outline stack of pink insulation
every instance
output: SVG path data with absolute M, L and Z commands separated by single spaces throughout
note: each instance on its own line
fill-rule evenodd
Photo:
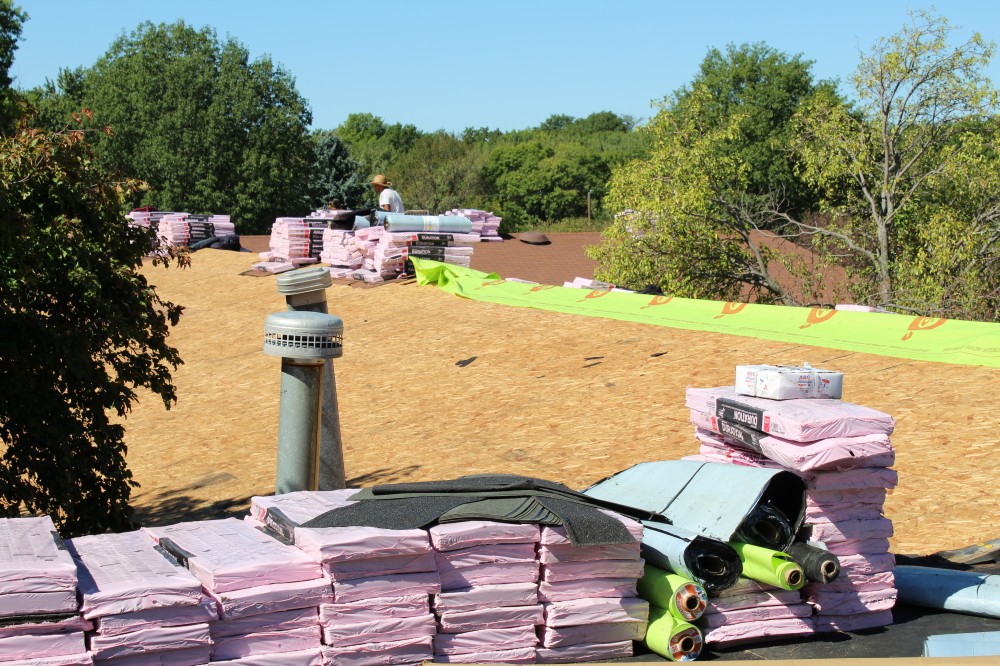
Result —
M 440 583 L 430 542 L 426 530 L 394 530 L 366 527 L 304 528 L 300 525 L 330 510 L 351 504 L 346 498 L 356 493 L 356 489 L 319 492 L 296 492 L 275 496 L 253 497 L 248 522 L 292 543 L 321 563 L 325 572 L 333 581 L 333 602 L 318 607 L 324 643 L 324 657 L 328 665 L 363 666 L 382 664 L 417 664 L 431 658 L 435 622 L 429 606 L 430 595 L 440 591 Z
M 91 653 L 96 663 L 116 666 L 167 663 L 177 666 L 207 664 L 211 654 L 209 623 L 218 619 L 215 601 L 203 595 L 200 582 L 186 569 L 157 550 L 148 535 L 138 532 L 78 537 L 67 541 L 67 546 L 78 566 L 83 617 L 94 622 L 94 631 L 88 635 Z
M 889 439 L 895 424 L 892 417 L 876 410 L 840 400 L 822 399 L 771 400 L 735 394 L 733 387 L 709 389 L 688 389 L 686 398 L 704 459 L 747 465 L 787 469 L 804 477 L 808 491 L 804 535 L 840 558 L 841 576 L 831 584 L 809 583 L 801 593 L 813 607 L 815 631 L 854 630 L 882 626 L 892 623 L 891 611 L 897 595 L 893 583 L 894 557 L 888 552 L 893 523 L 882 514 L 886 491 L 895 487 L 894 452 Z
M 536 557 L 536 546 L 540 538 L 539 525 L 480 521 L 464 521 L 437 525 L 429 529 L 441 582 L 441 592 L 434 599 L 434 611 L 437 616 L 439 631 L 434 638 L 434 661 L 448 663 L 534 663 L 537 640 L 536 627 L 543 624 L 543 610 L 538 597 L 539 563 Z
M 355 247 L 364 259 L 363 267 L 365 271 L 371 272 L 383 279 L 395 277 L 408 271 L 407 260 L 411 257 L 423 258 L 468 267 L 474 251 L 473 244 L 479 240 L 477 234 L 436 232 L 389 232 L 382 225 L 365 229 L 358 229 L 355 234 Z
M 260 258 L 266 260 L 281 260 L 290 262 L 297 266 L 309 264 L 318 262 L 323 246 L 323 236 L 327 226 L 327 222 L 323 220 L 291 217 L 278 217 L 272 225 L 269 243 L 270 251 L 260 253 Z
M 740 578 L 737 584 L 710 597 L 704 614 L 695 622 L 701 630 L 706 644 L 729 645 L 792 636 L 807 635 L 814 632 L 812 607 L 803 601 L 798 590 L 786 590 L 745 578 Z
M 86 648 L 84 631 L 92 626 L 78 614 L 76 566 L 57 534 L 52 520 L 48 516 L 39 518 L 18 518 L 0 519 L 0 625 L 0 663 L 14 662 L 36 666 L 73 666 L 91 664 L 92 660 Z
M 494 215 L 493 213 L 476 209 L 457 209 L 457 208 L 443 213 L 443 215 L 454 215 L 468 217 L 472 222 L 472 232 L 480 237 L 479 240 L 484 242 L 489 241 L 503 241 L 498 232 L 502 218 Z
M 320 261 L 334 268 L 343 268 L 354 270 L 361 269 L 364 263 L 364 258 L 357 248 L 355 241 L 355 232 L 351 230 L 333 229 L 324 229 L 323 234 L 323 245 L 319 257 Z
M 603 546 L 573 546 L 563 527 L 542 527 L 539 554 L 542 569 L 539 596 L 544 606 L 544 625 L 539 632 L 541 644 L 537 651 L 537 663 L 563 663 L 607 659 L 632 656 L 633 641 L 645 638 L 649 609 L 648 603 L 637 596 L 637 581 L 643 574 L 644 560 L 639 556 L 643 528 L 640 523 L 615 513 L 605 512 L 621 521 L 635 538 L 635 543 Z
M 182 523 L 170 526 L 143 528 L 162 548 L 179 559 L 201 583 L 204 591 L 217 602 L 221 619 L 209 625 L 212 641 L 211 661 L 237 666 L 252 664 L 259 666 L 315 666 L 322 663 L 321 640 L 318 606 L 330 600 L 330 583 L 315 560 L 297 548 L 283 544 L 235 518 L 211 521 Z
M 184 212 L 162 214 L 158 222 L 157 232 L 162 242 L 170 246 L 185 245 L 214 236 L 221 236 L 235 234 L 235 229 L 229 215 L 196 215 Z

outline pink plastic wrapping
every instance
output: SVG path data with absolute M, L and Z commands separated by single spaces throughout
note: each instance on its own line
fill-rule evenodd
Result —
M 535 648 L 530 647 L 505 650 L 498 650 L 457 655 L 434 655 L 434 663 L 480 664 L 501 663 L 530 664 L 535 662 Z
M 54 592 L 38 592 L 8 593 L 0 595 L 0 617 L 14 617 L 41 614 L 58 614 L 75 612 L 78 608 L 78 603 L 76 589 Z
M 260 632 L 238 636 L 225 637 L 213 640 L 211 651 L 213 661 L 231 660 L 251 656 L 319 649 L 321 645 L 320 628 L 316 625 L 311 627 L 276 631 Z
M 103 534 L 80 537 L 66 541 L 67 547 L 79 566 L 79 588 L 82 599 L 81 611 L 85 617 L 90 618 L 168 607 L 198 606 L 202 600 L 201 583 L 187 569 L 172 562 L 155 549 L 155 544 L 147 534 L 138 531 L 116 534 Z
M 10 593 L 55 593 L 77 589 L 77 568 L 68 552 L 60 547 L 60 540 L 50 517 L 5 518 L 0 519 L 0 595 Z
M 322 647 L 325 666 L 373 666 L 405 664 L 419 664 L 432 658 L 432 638 L 422 638 L 385 643 L 376 643 L 356 645 L 344 648 Z
M 84 632 L 73 632 L 44 635 L 17 635 L 0 638 L 0 662 L 4 662 L 39 657 L 53 657 L 65 655 L 77 655 L 86 651 Z
M 846 615 L 891 610 L 895 604 L 897 596 L 897 590 L 892 587 L 879 590 L 854 592 L 834 592 L 822 590 L 806 595 L 806 600 L 817 608 L 818 613 L 825 615 Z
M 860 504 L 880 506 L 884 504 L 887 494 L 886 488 L 879 488 L 843 489 L 821 490 L 808 490 L 806 498 L 807 512 L 810 507 L 816 508 L 855 502 Z
M 819 505 L 807 503 L 805 514 L 805 518 L 807 522 L 823 521 L 835 523 L 844 520 L 873 520 L 883 517 L 883 503 L 872 504 L 861 502 L 843 501 L 845 502 L 829 503 L 825 505 Z
M 813 491 L 860 489 L 894 489 L 898 483 L 898 474 L 894 469 L 874 467 L 876 468 L 859 468 L 837 472 L 813 472 L 800 474 L 806 483 L 807 491 L 807 496 Z
M 889 542 L 887 538 L 871 538 L 869 539 L 857 539 L 838 541 L 826 541 L 825 545 L 828 551 L 839 557 L 858 554 L 875 555 L 886 554 L 889 550 Z
M 0 638 L 11 636 L 44 635 L 59 633 L 69 633 L 93 630 L 93 623 L 77 615 L 57 619 L 47 616 L 41 616 L 18 618 L 19 623 L 0 626 Z
M 119 657 L 105 660 L 96 660 L 94 663 L 100 666 L 200 666 L 208 663 L 211 649 L 207 646 L 194 648 L 146 653 Z
M 895 423 L 891 416 L 871 408 L 833 399 L 797 399 L 778 401 L 737 394 L 733 385 L 714 388 L 687 388 L 685 405 L 690 409 L 709 414 L 714 414 L 756 430 L 798 442 L 809 442 L 838 437 L 855 437 L 874 434 L 892 434 Z
M 783 606 L 799 603 L 801 599 L 799 592 L 795 590 L 788 591 L 776 588 L 771 591 L 748 592 L 719 597 L 711 597 L 708 601 L 706 612 L 725 612 L 748 608 Z
M 880 573 L 895 570 L 895 559 L 892 553 L 884 552 L 875 554 L 867 554 L 847 555 L 839 557 L 841 574 L 849 576 Z
M 490 521 L 462 521 L 464 522 L 446 523 L 433 526 L 429 530 L 431 542 L 436 549 L 442 551 L 456 550 L 480 545 L 510 543 L 537 543 L 539 539 L 539 528 L 537 524 L 505 523 Z
M 542 630 L 541 643 L 546 648 L 564 647 L 584 643 L 609 643 L 627 640 L 641 640 L 645 637 L 647 622 L 620 622 L 612 623 L 557 627 L 546 627 Z
M 255 655 L 233 660 L 214 661 L 211 663 L 223 666 L 324 666 L 322 648 L 313 648 L 311 649 L 288 652 Z
M 292 583 L 269 585 L 243 589 L 220 594 L 210 593 L 219 605 L 221 618 L 225 620 L 238 618 L 252 615 L 319 606 L 332 601 L 332 589 L 328 580 L 322 579 Z
M 347 624 L 361 622 L 374 622 L 389 618 L 416 617 L 430 614 L 429 595 L 417 595 L 407 597 L 368 599 L 356 602 L 337 604 L 324 604 L 319 607 L 319 620 L 321 625 L 340 624 Z
M 552 649 L 539 647 L 536 651 L 536 663 L 571 663 L 601 660 L 606 660 L 631 657 L 633 653 L 633 642 L 631 640 L 611 643 L 588 643 Z
M 564 527 L 550 527 L 546 526 L 541 529 L 540 544 L 547 546 L 573 546 Z M 632 519 L 612 511 L 604 509 L 599 509 L 604 513 L 617 519 L 625 526 L 635 539 L 637 543 L 641 541 L 643 530 L 641 523 Z M 581 548 L 592 548 L 588 546 Z
M 535 543 L 520 543 L 483 545 L 455 550 L 434 552 L 438 571 L 442 571 L 486 564 L 536 561 Z
M 883 517 L 869 520 L 841 520 L 834 523 L 823 521 L 809 521 L 811 539 L 828 543 L 832 541 L 842 541 L 856 539 L 888 538 L 893 535 L 892 521 Z
M 307 628 L 317 626 L 319 619 L 316 607 L 307 608 L 256 615 L 236 619 L 217 621 L 210 625 L 210 633 L 213 641 L 228 637 L 255 633 L 279 631 Z
M 541 545 L 538 549 L 538 557 L 540 562 L 544 564 L 550 564 L 558 562 L 572 562 L 602 560 L 616 560 L 639 559 L 640 555 L 640 541 L 628 544 L 619 544 L 603 546 L 583 546 L 575 547 L 571 545 Z
M 548 603 L 544 604 L 545 626 L 556 627 L 635 621 L 647 622 L 649 613 L 649 602 L 637 597 L 629 598 L 596 598 Z
M 369 559 L 357 559 L 329 562 L 324 565 L 325 570 L 334 582 L 339 582 L 361 578 L 398 574 L 432 572 L 436 570 L 437 566 L 433 551 L 419 554 L 411 554 Z
M 536 560 L 528 562 L 508 562 L 485 564 L 469 567 L 445 569 L 439 572 L 440 577 L 441 589 L 445 591 L 485 585 L 492 585 L 525 582 L 538 582 L 540 566 Z
M 893 621 L 892 611 L 888 610 L 873 612 L 849 615 L 818 615 L 813 618 L 816 632 L 847 631 L 854 631 L 891 625 Z
M 710 629 L 722 626 L 726 624 L 739 624 L 749 622 L 767 622 L 780 619 L 810 617 L 814 611 L 809 604 L 799 602 L 786 605 L 764 606 L 719 612 L 707 612 L 695 623 L 703 629 Z
M 801 472 L 816 470 L 832 470 L 839 471 L 860 467 L 889 467 L 895 462 L 895 455 L 888 435 L 881 433 L 850 437 L 835 437 L 809 442 L 799 442 L 781 438 L 774 435 L 761 435 L 756 442 L 756 447 L 746 444 L 736 436 L 731 437 L 726 434 L 727 424 L 713 415 L 693 410 L 689 413 L 691 422 L 696 425 L 699 438 L 710 437 L 716 446 L 732 446 L 743 449 L 755 449 L 759 445 L 759 453 L 788 469 Z
M 539 602 L 538 585 L 534 583 L 514 583 L 516 584 L 493 585 L 443 592 L 435 596 L 433 605 L 436 612 L 455 611 L 466 611 L 503 606 L 515 606 L 534 605 Z
M 84 652 L 78 654 L 53 657 L 39 657 L 26 659 L 16 662 L 16 666 L 93 666 L 93 659 L 89 653 Z M 7 666 L 15 666 L 13 662 Z
M 339 604 L 394 596 L 412 596 L 424 594 L 435 594 L 441 591 L 441 585 L 439 576 L 436 572 L 428 573 L 400 574 L 357 579 L 336 583 L 334 587 L 334 602 Z
M 322 576 L 318 562 L 295 547 L 287 546 L 234 518 L 225 519 L 182 523 L 165 527 L 141 528 L 145 533 L 149 534 L 166 550 L 180 559 L 202 583 L 206 589 L 219 593 L 266 585 L 314 580 Z
M 895 579 L 892 571 L 872 574 L 861 574 L 847 575 L 841 570 L 840 576 L 834 581 L 828 584 L 810 583 L 803 588 L 803 594 L 821 594 L 831 592 L 871 592 L 893 588 Z
M 557 582 L 599 578 L 642 578 L 644 570 L 644 560 L 640 559 L 632 560 L 598 560 L 575 562 L 556 563 L 545 565 L 542 570 L 542 577 L 544 581 Z
M 544 623 L 543 614 L 543 609 L 541 605 L 518 606 L 487 608 L 477 610 L 460 612 L 440 612 L 438 618 L 440 633 L 459 633 L 473 631 L 480 629 L 490 629 L 523 626 L 530 624 L 539 625 Z
M 196 606 L 182 606 L 162 608 L 157 608 L 121 614 L 104 616 L 95 620 L 94 624 L 97 631 L 104 635 L 113 635 L 125 633 L 151 627 L 164 627 L 213 622 L 218 619 L 218 610 L 215 600 L 209 597 L 203 597 L 201 603 Z
M 510 649 L 536 646 L 537 637 L 534 625 L 524 625 L 526 626 L 495 629 L 486 629 L 468 632 L 452 634 L 436 634 L 433 639 L 434 654 L 442 654 L 453 655 L 502 649 Z
M 208 623 L 173 627 L 156 627 L 141 629 L 131 632 L 109 636 L 94 634 L 89 637 L 90 649 L 95 659 L 102 660 L 128 656 L 141 655 L 150 652 L 158 652 L 182 650 L 209 646 L 211 642 Z
M 353 504 L 348 498 L 357 493 L 358 489 L 340 489 L 328 491 L 297 491 L 279 495 L 261 496 L 253 496 L 251 500 L 250 515 L 262 523 L 268 524 L 266 514 L 273 509 L 277 509 L 289 520 L 297 524 L 302 524 L 328 511 Z
M 364 621 L 353 623 L 332 623 L 322 627 L 323 644 L 340 647 L 376 642 L 392 642 L 432 636 L 437 632 L 434 616 L 429 613 L 423 616 L 395 618 L 387 618 L 376 621 Z
M 598 598 L 602 597 L 619 598 L 637 596 L 637 579 L 598 579 L 557 582 L 542 581 L 539 585 L 538 595 L 540 600 L 544 602 L 569 601 L 575 599 Z
M 754 642 L 759 642 L 763 639 L 770 639 L 790 636 L 811 634 L 815 632 L 812 618 L 788 618 L 762 622 L 749 622 L 738 624 L 728 624 L 704 631 L 703 637 L 706 644 L 736 644 Z

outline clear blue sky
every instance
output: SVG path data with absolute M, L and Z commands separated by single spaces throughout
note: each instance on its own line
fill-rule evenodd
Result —
M 895 33 L 907 19 L 908 8 L 928 8 L 932 4 L 899 0 L 799 0 L 579 1 L 549 0 L 440 1 L 428 0 L 238 0 L 14 0 L 29 14 L 12 70 L 16 87 L 30 88 L 56 77 L 59 68 L 93 65 L 119 34 L 132 32 L 141 22 L 168 23 L 182 19 L 195 27 L 212 26 L 221 38 L 233 37 L 247 47 L 253 59 L 267 53 L 294 76 L 298 91 L 309 101 L 315 128 L 336 128 L 351 112 L 371 112 L 390 122 L 411 123 L 425 131 L 488 127 L 506 131 L 534 126 L 556 113 L 579 117 L 606 110 L 642 118 L 651 116 L 650 104 L 691 81 L 709 48 L 760 40 L 777 49 L 813 60 L 815 77 L 848 80 L 859 55 L 879 37 Z M 1000 41 L 1000 4 L 994 0 L 939 0 L 935 7 L 966 35 L 976 30 L 989 40 Z M 1000 60 L 988 72 L 996 84 L 1000 78 Z

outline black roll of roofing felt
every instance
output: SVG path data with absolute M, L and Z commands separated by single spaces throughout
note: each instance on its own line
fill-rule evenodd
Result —
M 840 564 L 838 558 L 833 554 L 820 548 L 802 542 L 798 542 L 790 545 L 785 551 L 795 562 L 801 566 L 808 580 L 825 584 L 836 580 L 840 572 Z
M 795 529 L 792 523 L 785 514 L 767 499 L 753 508 L 740 525 L 735 533 L 733 540 L 752 544 L 779 551 L 783 550 L 792 543 L 795 536 Z
M 437 523 L 470 520 L 493 520 L 505 522 L 524 522 L 564 527 L 571 542 L 577 545 L 606 545 L 635 542 L 634 537 L 620 521 L 600 510 L 612 504 L 591 498 L 554 482 L 512 475 L 479 475 L 444 481 L 383 485 L 361 490 L 350 498 L 354 504 L 324 513 L 305 523 L 302 527 L 369 526 L 391 529 L 409 529 L 426 527 Z M 625 507 L 626 516 L 636 510 Z M 641 518 L 655 517 L 643 511 Z

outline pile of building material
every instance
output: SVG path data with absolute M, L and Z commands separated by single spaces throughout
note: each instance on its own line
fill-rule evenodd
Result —
M 181 212 L 162 214 L 157 224 L 157 233 L 161 243 L 170 246 L 189 245 L 195 242 L 213 237 L 230 235 L 235 233 L 235 228 L 229 215 L 198 215 Z
M 269 240 L 269 251 L 261 252 L 259 257 L 267 262 L 275 262 L 290 263 L 295 266 L 299 266 L 317 263 L 323 248 L 323 235 L 328 225 L 326 220 L 316 218 L 278 217 L 273 224 Z
M 504 240 L 499 235 L 498 230 L 502 219 L 491 212 L 475 209 L 464 208 L 460 209 L 456 208 L 442 214 L 446 216 L 461 216 L 470 219 L 471 223 L 471 232 L 478 235 L 480 241 L 484 242 Z

